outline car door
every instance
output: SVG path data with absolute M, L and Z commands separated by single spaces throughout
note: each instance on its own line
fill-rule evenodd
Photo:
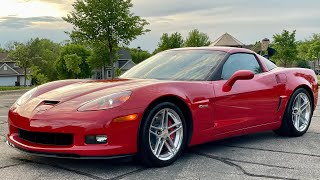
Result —
M 277 109 L 279 98 L 279 94 L 277 91 L 277 83 L 274 74 L 269 72 L 264 72 L 260 63 L 254 54 L 242 53 L 238 53 L 234 54 L 231 54 L 222 67 L 220 71 L 218 71 L 218 76 L 221 80 L 214 81 L 215 98 L 213 102 L 214 110 L 214 128 L 216 133 L 224 133 L 261 125 L 275 121 L 275 116 Z M 255 74 L 252 80 L 239 80 L 235 82 L 230 91 L 224 91 L 223 86 L 232 75 L 239 70 L 250 70 Z

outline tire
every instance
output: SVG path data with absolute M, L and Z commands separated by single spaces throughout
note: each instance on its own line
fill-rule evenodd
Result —
M 187 133 L 186 122 L 182 112 L 179 107 L 172 103 L 168 102 L 162 102 L 153 107 L 149 112 L 147 112 L 142 121 L 140 127 L 139 139 L 138 144 L 138 159 L 145 165 L 149 167 L 160 167 L 167 166 L 173 163 L 181 154 L 186 145 L 187 139 Z M 163 121 L 163 117 L 167 117 Z
M 313 114 L 313 106 L 311 97 L 309 93 L 306 89 L 302 88 L 298 88 L 292 95 L 288 103 L 283 117 L 281 127 L 278 129 L 273 131 L 277 134 L 281 136 L 298 137 L 304 135 L 307 131 L 311 123 L 311 119 Z M 299 101 L 300 99 L 300 105 L 299 103 L 298 105 Z

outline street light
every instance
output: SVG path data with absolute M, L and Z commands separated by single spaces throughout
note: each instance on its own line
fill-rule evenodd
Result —
M 138 51 L 138 63 L 140 63 L 140 55 L 141 47 L 139 46 L 137 47 Z

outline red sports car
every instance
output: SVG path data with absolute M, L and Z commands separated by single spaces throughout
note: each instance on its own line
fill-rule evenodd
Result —
M 108 81 L 84 80 L 67 80 L 51 82 L 32 89 L 19 98 L 9 111 L 8 120 L 9 125 L 8 144 L 17 149 L 33 154 L 54 157 L 89 158 L 111 158 L 135 155 L 145 164 L 149 166 L 165 166 L 174 162 L 186 147 L 224 138 L 262 131 L 272 130 L 279 135 L 290 136 L 300 136 L 307 132 L 317 102 L 318 92 L 318 85 L 316 75 L 312 70 L 299 68 L 280 68 L 265 58 L 247 49 L 223 47 L 187 48 L 169 50 L 158 54 L 137 65 L 117 79 Z

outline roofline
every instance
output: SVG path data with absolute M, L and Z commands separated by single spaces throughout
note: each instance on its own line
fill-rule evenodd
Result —
M 20 73 L 15 70 L 10 66 L 6 63 L 4 63 L 1 67 L 0 65 L 0 69 L 5 65 L 15 72 L 17 73 L 15 74 L 19 74 Z
M 225 33 L 218 38 L 210 44 L 210 46 L 218 43 L 222 38 L 223 37 L 226 35 L 228 35 L 232 37 L 240 46 L 245 46 L 245 44 L 240 41 L 236 38 L 230 34 L 226 32 L 227 33 Z
M 135 64 L 132 60 L 128 60 L 124 65 L 120 67 L 120 69 L 124 69 L 122 68 L 130 62 L 128 61 L 132 61 L 136 66 L 136 62 Z
M 239 52 L 246 53 L 251 53 L 255 54 L 255 52 L 251 50 L 244 48 L 231 47 L 223 46 L 214 46 L 210 47 L 206 46 L 207 47 L 190 47 L 182 48 L 178 48 L 167 50 L 165 51 L 171 51 L 188 50 L 205 50 L 218 51 L 222 51 L 228 53 L 232 53 L 230 54 Z

